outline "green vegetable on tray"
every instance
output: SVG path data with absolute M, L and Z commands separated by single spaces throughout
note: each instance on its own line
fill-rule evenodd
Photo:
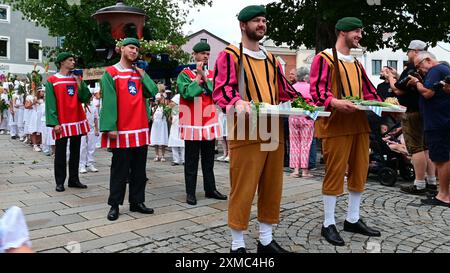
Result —
M 343 98 L 346 100 L 347 100 L 351 101 L 355 103 L 359 103 L 363 101 L 360 97 L 356 96 L 348 96 Z
M 344 97 L 344 99 L 352 102 L 359 105 L 366 106 L 374 106 L 385 107 L 389 107 L 393 106 L 392 104 L 385 102 L 374 101 L 370 101 L 364 100 L 358 97 L 348 96 L 346 97 Z
M 390 104 L 385 102 L 373 101 L 363 101 L 362 100 L 361 105 L 366 106 L 373 106 L 388 107 L 392 105 Z
M 291 104 L 293 108 L 299 108 L 308 111 L 313 112 L 318 110 L 320 109 L 316 107 L 307 103 L 303 98 L 299 97 L 297 97 Z

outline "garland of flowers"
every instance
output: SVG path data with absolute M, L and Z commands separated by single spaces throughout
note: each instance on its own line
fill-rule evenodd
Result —
M 160 55 L 167 54 L 171 60 L 175 61 L 179 63 L 188 63 L 190 60 L 190 55 L 182 50 L 179 46 L 171 44 L 165 40 L 152 40 L 148 41 L 140 38 L 140 52 L 144 57 L 154 55 Z M 123 42 L 123 39 L 119 39 L 121 40 L 116 41 L 116 47 L 120 47 Z
M 8 105 L 4 99 L 1 99 L 0 102 L 0 116 L 2 116 L 3 111 L 9 109 L 9 103 Z
M 9 109 L 9 103 L 8 105 L 4 99 L 1 99 L 0 102 L 0 123 L 2 122 L 4 117 L 3 118 L 4 111 Z
M 35 92 L 37 91 L 38 86 L 41 86 L 42 82 L 42 75 L 38 74 L 40 70 L 36 70 L 36 63 L 32 72 L 27 74 L 27 77 L 29 81 L 31 84 L 31 90 Z
M 172 108 L 169 106 L 165 104 L 163 104 L 163 112 L 166 117 L 167 120 L 171 117 L 172 113 Z

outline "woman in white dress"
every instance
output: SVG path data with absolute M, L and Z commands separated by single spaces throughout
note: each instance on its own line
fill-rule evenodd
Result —
M 164 113 L 164 107 L 166 104 L 165 86 L 161 84 L 158 85 L 159 93 L 155 96 L 156 102 L 156 108 L 153 112 L 153 120 L 150 140 L 151 146 L 155 146 L 156 154 L 154 161 L 158 161 L 165 162 L 165 148 L 168 144 L 168 126 L 166 117 Z
M 171 117 L 172 122 L 169 137 L 168 146 L 172 148 L 172 153 L 173 159 L 172 166 L 175 166 L 184 164 L 184 140 L 180 139 L 179 118 L 179 111 L 180 95 L 176 94 L 171 100 L 170 107 L 172 108 Z
M 19 84 L 17 81 L 14 88 L 14 93 L 12 97 L 12 106 L 10 109 L 10 119 L 9 121 L 11 138 L 15 140 L 18 136 L 20 141 L 24 141 L 24 126 L 23 122 L 24 110 L 24 95 L 19 93 Z
M 35 132 L 36 136 L 36 143 L 40 146 L 38 146 L 42 152 L 42 130 L 43 132 L 42 123 L 42 116 L 45 115 L 44 91 L 44 89 L 43 88 L 39 89 L 38 88 L 37 99 L 37 115 L 35 124 L 36 124 Z
M 37 134 L 37 124 L 38 122 L 37 117 L 37 113 L 38 101 L 36 96 L 36 92 L 32 89 L 30 96 L 29 94 L 26 98 L 25 105 L 25 111 L 24 116 L 25 124 L 24 129 L 33 146 L 34 151 L 38 152 L 42 151 L 41 150 L 38 145 Z
M 23 113 L 23 130 L 26 136 L 23 142 L 26 143 L 33 143 L 33 141 L 31 137 L 32 132 L 30 132 L 30 121 L 31 118 L 35 119 L 37 117 L 32 117 L 33 113 L 36 113 L 36 97 L 33 91 L 31 91 L 31 93 L 26 96 L 25 99 L 24 105 L 25 109 Z
M 9 111 L 10 110 L 6 109 L 0 112 L 0 134 L 4 134 L 6 133 L 8 129 L 8 125 Z M 7 92 L 9 90 L 0 86 L 1 92 L 0 97 L 1 103 L 5 105 L 9 105 L 10 103 Z

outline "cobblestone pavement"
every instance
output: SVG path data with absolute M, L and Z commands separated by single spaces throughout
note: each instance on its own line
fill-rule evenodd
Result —
M 197 190 L 198 205 L 194 207 L 185 203 L 183 167 L 171 167 L 170 160 L 164 163 L 152 161 L 154 153 L 151 147 L 147 167 L 147 174 L 150 179 L 146 189 L 146 204 L 155 209 L 155 215 L 146 215 L 130 212 L 127 203 L 121 208 L 120 218 L 112 223 L 105 218 L 110 206 L 106 204 L 108 195 L 110 154 L 103 150 L 98 150 L 96 156 L 99 172 L 81 175 L 81 181 L 90 187 L 85 190 L 67 189 L 62 193 L 55 192 L 53 175 L 52 158 L 35 152 L 29 147 L 4 135 L 0 135 L 0 215 L 9 207 L 15 205 L 21 207 L 26 215 L 34 250 L 41 252 L 104 252 L 151 253 L 156 252 L 227 253 L 230 246 L 230 234 L 226 225 L 227 211 L 227 202 L 204 198 L 201 170 Z M 321 196 L 321 182 L 323 173 L 320 169 L 315 172 L 316 178 L 307 180 L 285 176 L 280 224 L 275 227 L 275 239 L 283 246 L 295 252 L 383 252 L 387 253 L 420 252 L 450 252 L 450 208 L 420 206 L 420 197 L 406 195 L 399 192 L 400 182 L 393 188 L 382 186 L 370 177 L 362 202 L 361 214 L 367 223 L 380 229 L 382 233 L 380 239 L 340 232 L 347 245 L 343 247 L 333 247 L 320 237 L 320 227 L 323 220 Z M 215 172 L 218 189 L 224 193 L 229 193 L 228 167 L 226 163 L 215 162 Z M 253 205 L 250 227 L 245 236 L 247 247 L 250 252 L 255 252 L 258 229 L 255 217 L 257 207 Z M 336 220 L 338 229 L 342 231 L 347 205 L 347 195 L 342 195 L 338 200 Z M 165 156 L 170 159 L 170 152 Z

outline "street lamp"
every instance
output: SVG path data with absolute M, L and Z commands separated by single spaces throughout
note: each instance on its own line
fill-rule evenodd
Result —
M 103 8 L 96 11 L 97 12 L 91 16 L 100 24 L 108 23 L 111 27 L 111 33 L 113 38 L 117 40 L 124 38 L 128 35 L 127 31 L 131 30 L 136 32 L 137 38 L 142 38 L 145 21 L 148 17 L 143 10 L 138 8 L 127 6 L 125 5 L 123 0 L 117 0 L 116 5 Z

